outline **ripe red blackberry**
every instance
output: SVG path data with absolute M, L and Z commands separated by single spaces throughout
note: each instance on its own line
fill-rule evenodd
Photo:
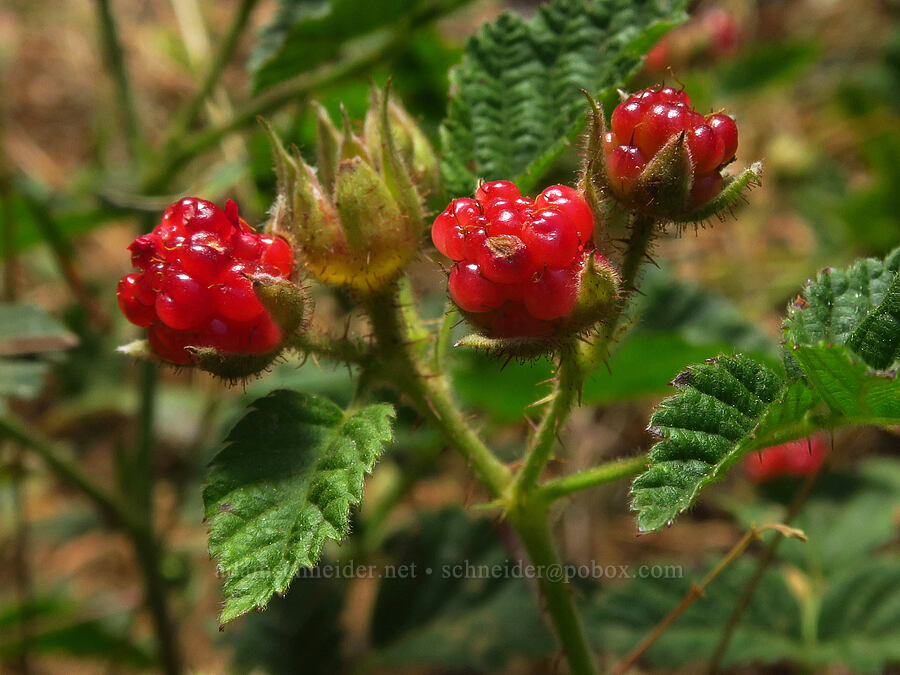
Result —
M 494 181 L 480 185 L 474 199 L 456 199 L 433 221 L 432 236 L 435 247 L 456 262 L 450 274 L 449 289 L 452 299 L 480 330 L 491 337 L 548 337 L 554 335 L 562 320 L 573 311 L 578 297 L 580 277 L 591 242 L 594 224 L 591 210 L 576 189 L 558 185 L 548 188 L 532 201 L 524 197 L 510 181 Z
M 733 118 L 721 113 L 705 116 L 693 111 L 689 97 L 685 92 L 666 87 L 659 89 L 646 89 L 632 94 L 615 109 L 610 119 L 611 130 L 603 139 L 608 185 L 616 196 L 635 208 L 642 206 L 634 202 L 640 198 L 636 193 L 645 169 L 665 145 L 683 132 L 692 168 L 691 192 L 685 205 L 689 211 L 705 204 L 717 195 L 721 188 L 721 168 L 734 159 L 738 143 L 738 130 Z
M 273 277 L 289 277 L 293 267 L 293 253 L 288 243 L 279 237 L 258 234 L 239 216 L 236 204 L 230 200 L 223 211 L 213 203 L 197 198 L 184 198 L 169 207 L 152 233 L 139 236 L 130 246 L 132 262 L 140 271 L 127 274 L 119 283 L 117 294 L 120 308 L 129 321 L 148 330 L 148 340 L 153 350 L 161 359 L 178 364 L 192 363 L 189 348 L 209 347 L 225 353 L 259 353 L 271 351 L 282 341 L 281 331 L 256 296 L 249 275 L 267 274 Z

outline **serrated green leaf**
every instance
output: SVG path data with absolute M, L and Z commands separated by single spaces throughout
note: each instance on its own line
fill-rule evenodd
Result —
M 556 0 L 540 7 L 529 21 L 509 12 L 483 27 L 468 43 L 461 64 L 450 73 L 451 91 L 447 116 L 440 131 L 444 159 L 442 170 L 448 188 L 454 195 L 472 192 L 477 179 L 514 179 L 524 191 L 534 186 L 544 171 L 571 143 L 584 120 L 585 106 L 581 88 L 606 97 L 614 87 L 623 85 L 639 66 L 644 54 L 667 30 L 685 18 L 683 0 Z
M 814 402 L 814 397 L 803 384 L 785 388 L 782 378 L 766 366 L 745 356 L 721 356 L 708 363 L 690 367 L 677 377 L 673 383 L 679 390 L 678 394 L 662 402 L 650 420 L 650 430 L 662 439 L 651 449 L 649 470 L 636 478 L 632 486 L 632 509 L 638 512 L 638 524 L 641 531 L 651 531 L 671 522 L 677 515 L 691 506 L 703 488 L 720 478 L 729 467 L 747 452 L 802 435 L 800 424 Z
M 785 362 L 789 374 L 793 379 L 803 375 L 789 349 L 796 345 L 814 346 L 820 344 L 844 345 L 850 340 L 862 347 L 880 364 L 886 357 L 884 348 L 877 349 L 870 341 L 875 337 L 868 334 L 875 327 L 870 323 L 862 327 L 870 313 L 881 314 L 894 310 L 891 303 L 880 312 L 878 308 L 884 302 L 900 264 L 900 248 L 883 260 L 863 259 L 843 270 L 828 268 L 808 283 L 802 297 L 788 308 L 788 315 L 784 322 L 784 336 L 787 347 Z M 882 334 L 877 339 L 883 342 L 889 338 Z M 887 351 L 891 350 L 889 341 Z
M 879 370 L 886 370 L 896 361 L 900 350 L 900 275 L 894 274 L 892 281 L 881 303 L 869 313 L 847 340 L 847 346 L 860 355 L 867 364 Z
M 894 424 L 900 422 L 900 383 L 891 375 L 870 372 L 863 363 L 854 361 L 846 347 L 834 346 L 830 347 L 822 346 L 817 347 L 801 346 L 793 352 L 802 367 L 808 382 L 832 410 L 847 420 L 868 423 Z
M 376 404 L 348 414 L 325 398 L 280 390 L 254 402 L 249 413 L 233 428 L 222 451 L 213 459 L 204 493 L 206 517 L 210 523 L 209 548 L 226 580 L 224 585 L 225 603 L 220 619 L 223 624 L 255 608 L 264 606 L 273 594 L 284 593 L 300 566 L 314 566 L 326 539 L 341 540 L 348 532 L 350 506 L 361 501 L 365 474 L 371 471 L 384 446 L 392 441 L 393 407 Z

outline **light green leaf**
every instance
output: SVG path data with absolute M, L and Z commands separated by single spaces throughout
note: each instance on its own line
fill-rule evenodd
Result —
M 514 179 L 524 191 L 530 190 L 554 161 L 566 150 L 583 124 L 586 108 L 581 88 L 607 99 L 615 86 L 622 86 L 640 65 L 644 54 L 667 30 L 685 18 L 683 0 L 555 0 L 540 7 L 534 17 L 527 20 L 508 12 L 486 25 L 468 42 L 462 63 L 451 72 L 451 93 L 447 116 L 441 130 L 444 163 L 442 169 L 448 189 L 456 196 L 472 192 L 477 179 Z
M 870 372 L 863 363 L 854 361 L 846 348 L 837 346 L 829 347 L 824 346 L 814 347 L 802 346 L 793 351 L 801 365 L 807 380 L 833 412 L 851 422 L 893 424 L 900 422 L 900 383 L 891 375 Z
M 377 404 L 347 414 L 325 398 L 281 390 L 254 402 L 251 411 L 233 428 L 222 451 L 213 459 L 204 493 L 206 517 L 210 522 L 209 548 L 225 578 L 225 604 L 220 619 L 223 624 L 255 608 L 264 606 L 274 593 L 284 593 L 300 566 L 314 566 L 326 539 L 341 540 L 348 532 L 350 506 L 361 501 L 365 474 L 370 472 L 386 444 L 392 442 L 393 407 Z

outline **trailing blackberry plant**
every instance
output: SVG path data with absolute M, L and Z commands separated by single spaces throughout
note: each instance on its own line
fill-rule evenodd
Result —
M 348 365 L 358 385 L 346 409 L 320 395 L 281 388 L 253 402 L 209 467 L 203 494 L 211 553 L 224 580 L 222 626 L 288 592 L 297 574 L 316 565 L 327 542 L 352 539 L 353 510 L 363 499 L 367 477 L 395 439 L 396 402 L 411 406 L 466 462 L 490 499 L 481 506 L 509 525 L 536 572 L 538 604 L 572 673 L 595 673 L 599 665 L 571 584 L 551 528 L 570 495 L 608 483 L 631 480 L 630 503 L 640 533 L 668 526 L 701 499 L 703 490 L 743 460 L 756 480 L 815 472 L 826 453 L 823 432 L 849 426 L 900 424 L 900 384 L 894 378 L 900 351 L 900 252 L 821 272 L 792 302 L 784 318 L 783 364 L 729 353 L 685 368 L 672 382 L 676 393 L 658 405 L 646 430 L 657 439 L 647 455 L 629 456 L 550 479 L 545 476 L 588 379 L 606 368 L 639 312 L 642 271 L 658 240 L 702 224 L 732 228 L 740 205 L 762 181 L 761 162 L 740 169 L 739 123 L 726 111 L 696 111 L 685 89 L 660 85 L 629 93 L 622 90 L 657 40 L 684 17 L 682 0 L 553 0 L 528 19 L 505 13 L 470 39 L 459 64 L 450 71 L 451 91 L 437 151 L 388 86 L 371 86 L 365 120 L 336 122 L 317 106 L 315 147 L 299 148 L 283 143 L 276 125 L 260 118 L 271 146 L 276 184 L 267 219 L 258 230 L 242 219 L 233 200 L 221 207 L 193 195 L 174 202 L 130 247 L 134 268 L 118 285 L 118 303 L 126 318 L 147 334 L 121 350 L 150 364 L 203 369 L 232 382 L 264 375 L 271 364 L 289 353 Z M 446 365 L 450 350 L 486 352 L 499 358 L 485 367 L 500 369 L 504 360 L 552 364 L 552 392 L 533 405 L 539 418 L 515 460 L 501 459 L 460 406 Z M 423 322 L 409 265 L 423 257 L 446 274 L 447 307 L 437 328 Z M 358 328 L 329 333 L 316 321 L 315 286 L 331 288 L 366 321 Z M 549 184 L 545 176 L 573 142 L 582 149 L 581 171 L 561 184 Z M 259 53 L 259 87 L 288 66 L 289 49 Z M 304 25 L 285 2 L 282 20 L 303 38 Z M 619 669 L 627 668 L 659 636 L 653 634 Z M 294 41 L 275 23 L 268 38 Z M 149 172 L 147 189 L 155 189 L 165 172 Z M 420 15 L 449 3 L 416 3 Z M 779 534 L 802 535 L 779 524 Z

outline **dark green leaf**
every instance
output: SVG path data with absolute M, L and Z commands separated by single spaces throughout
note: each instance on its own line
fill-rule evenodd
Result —
M 880 304 L 866 316 L 859 326 L 847 340 L 847 345 L 863 358 L 866 363 L 879 370 L 886 370 L 896 361 L 900 350 L 900 275 L 895 274 L 891 283 Z
M 690 589 L 692 580 L 702 578 L 702 571 L 687 570 L 681 578 L 639 579 L 604 595 L 586 612 L 585 621 L 589 638 L 599 647 L 623 656 L 637 645 L 681 600 Z M 753 568 L 751 560 L 739 560 L 710 584 L 703 595 L 677 619 L 648 651 L 647 658 L 651 664 L 668 669 L 708 661 L 716 646 L 723 628 Z M 763 578 L 735 633 L 723 663 L 727 667 L 756 662 L 768 664 L 799 657 L 802 647 L 800 610 L 785 580 L 771 570 Z
M 808 283 L 802 298 L 790 305 L 784 324 L 785 340 L 788 347 L 799 345 L 815 346 L 821 343 L 843 345 L 860 329 L 866 317 L 884 301 L 900 263 L 900 248 L 882 261 L 871 259 L 859 260 L 847 269 L 843 270 L 828 268 Z M 855 343 L 862 346 L 880 362 L 885 358 L 883 349 L 874 349 L 874 345 L 867 342 L 874 337 L 869 335 L 870 325 L 854 338 Z M 798 377 L 802 375 L 788 349 L 785 366 L 792 377 Z M 878 338 L 881 342 L 888 338 L 882 334 Z
M 251 410 L 233 429 L 223 450 L 213 460 L 204 494 L 206 516 L 210 523 L 210 553 L 217 558 L 220 571 L 226 576 L 224 608 L 221 617 L 222 624 L 266 603 L 274 593 L 283 593 L 300 567 L 315 565 L 325 539 L 341 540 L 348 532 L 350 506 L 361 501 L 365 474 L 370 472 L 385 445 L 391 442 L 393 409 L 386 405 L 375 405 L 347 414 L 325 398 L 281 390 L 254 402 Z
M 643 55 L 669 28 L 684 19 L 683 0 L 555 0 L 539 8 L 535 17 L 526 20 L 510 12 L 502 15 L 493 23 L 484 25 L 468 44 L 461 64 L 451 72 L 451 97 L 441 136 L 444 157 L 443 172 L 448 189 L 456 196 L 471 193 L 478 178 L 515 180 L 523 190 L 529 190 L 573 140 L 584 119 L 586 107 L 581 88 L 606 98 L 614 87 L 623 85 L 640 65 Z
M 813 398 L 804 398 L 802 389 L 784 388 L 782 378 L 767 367 L 745 356 L 721 356 L 711 362 L 690 367 L 675 379 L 674 384 L 679 390 L 678 394 L 662 402 L 650 420 L 650 430 L 662 439 L 651 449 L 649 470 L 636 478 L 632 487 L 632 508 L 637 511 L 639 528 L 643 531 L 655 530 L 670 522 L 691 505 L 704 487 L 720 478 L 729 467 L 749 450 L 770 445 L 787 428 L 800 422 Z M 782 406 L 779 401 L 784 397 L 791 404 Z

